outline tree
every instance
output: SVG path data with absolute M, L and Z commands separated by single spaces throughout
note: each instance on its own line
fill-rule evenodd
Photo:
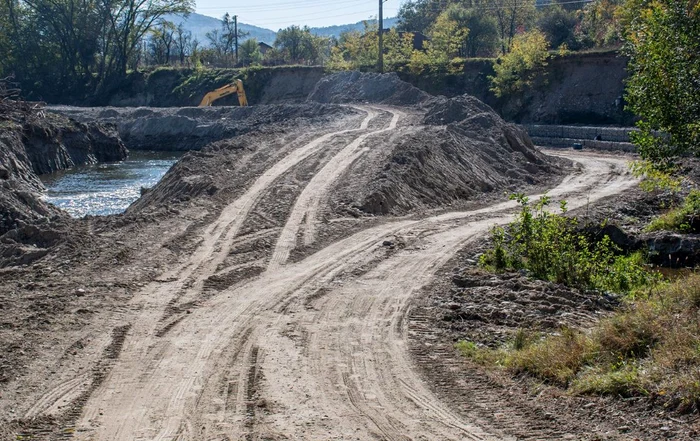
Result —
M 327 40 L 313 35 L 308 26 L 302 28 L 298 26 L 294 25 L 278 32 L 274 45 L 283 55 L 285 60 L 290 63 L 309 64 L 316 64 L 321 61 L 322 51 Z
M 103 78 L 115 77 L 119 78 L 125 76 L 130 62 L 138 48 L 140 42 L 149 31 L 160 22 L 163 17 L 168 14 L 188 14 L 192 9 L 195 3 L 191 0 L 101 0 L 107 17 L 105 43 L 105 61 L 100 70 Z
M 150 49 L 150 55 L 154 64 L 159 65 L 165 65 L 170 64 L 171 56 L 176 40 L 175 39 L 175 35 L 177 28 L 172 22 L 164 21 L 160 23 L 160 25 L 152 30 L 149 43 Z
M 209 32 L 205 35 L 209 42 L 210 47 L 214 50 L 215 57 L 213 61 L 217 64 L 223 66 L 233 66 L 239 61 L 235 59 L 237 52 L 236 43 L 241 41 L 249 34 L 237 28 L 235 21 L 231 17 L 227 12 L 221 19 L 221 29 L 216 29 Z
M 511 51 L 504 55 L 500 56 L 494 67 L 495 75 L 489 78 L 492 85 L 491 90 L 499 97 L 515 94 L 523 91 L 525 87 L 531 85 L 538 72 L 547 64 L 548 52 L 547 40 L 542 32 L 538 30 L 515 36 L 513 41 Z
M 340 36 L 337 47 L 332 50 L 331 67 L 338 69 L 353 69 L 357 70 L 370 68 L 376 65 L 378 57 L 378 23 L 365 21 L 364 24 L 364 32 L 354 31 L 343 32 Z
M 564 44 L 570 49 L 575 49 L 577 46 L 575 31 L 578 21 L 577 14 L 566 10 L 559 6 L 553 6 L 542 9 L 539 14 L 537 22 L 537 28 L 541 30 L 545 35 L 551 47 L 558 48 Z
M 252 64 L 256 64 L 261 62 L 263 58 L 258 45 L 257 39 L 252 38 L 243 42 L 240 46 L 240 63 L 246 66 Z
M 469 2 L 462 2 L 465 4 L 459 4 L 451 5 L 447 10 L 450 19 L 456 22 L 461 29 L 469 29 L 465 39 L 462 43 L 462 47 L 460 51 L 460 56 L 465 57 L 472 57 L 481 56 L 490 57 L 495 53 L 498 40 L 498 35 L 496 21 L 490 13 L 491 11 L 485 10 L 485 3 L 483 0 L 477 1 L 476 0 Z
M 180 65 L 184 65 L 185 61 L 188 56 L 192 55 L 193 49 L 193 45 L 192 34 L 190 31 L 184 29 L 182 22 L 177 27 L 175 31 L 175 42 L 178 58 Z
M 10 74 L 11 67 L 14 61 L 14 55 L 12 49 L 11 35 L 12 31 L 9 9 L 7 3 L 8 2 L 0 2 L 0 53 L 4 54 L 4 56 L 0 57 L 0 78 L 3 78 Z
M 523 27 L 532 19 L 535 9 L 535 0 L 488 0 L 487 5 L 493 12 L 496 22 L 501 44 L 501 53 L 503 55 L 510 51 L 515 36 L 519 27 Z
M 625 0 L 596 0 L 584 6 L 582 10 L 582 18 L 578 33 L 580 39 L 584 45 L 601 47 L 610 46 L 619 46 L 621 42 L 621 25 L 619 21 L 621 3 Z
M 392 28 L 389 32 L 385 33 L 384 40 L 384 45 L 386 53 L 384 59 L 386 67 L 392 71 L 399 71 L 405 68 L 410 62 L 414 47 L 414 34 L 409 32 L 400 33 L 396 28 Z
M 439 14 L 451 2 L 444 0 L 410 0 L 403 3 L 400 7 L 398 13 L 400 31 L 417 32 L 426 33 L 432 25 Z
M 6 0 L 5 4 L 12 24 L 13 34 L 13 45 L 22 55 L 22 70 L 43 72 L 55 77 L 55 86 L 69 90 L 90 79 L 91 74 L 98 48 L 97 42 L 101 31 L 100 22 L 101 10 L 99 0 L 32 0 L 18 1 Z
M 700 157 L 700 55 L 700 4 L 695 0 L 629 0 L 624 11 L 626 26 L 624 33 L 626 43 L 625 51 L 630 58 L 628 69 L 630 75 L 627 83 L 626 96 L 631 110 L 642 119 L 638 124 L 642 132 L 633 135 L 633 141 L 638 145 L 641 156 L 660 168 L 669 167 L 676 156 L 690 153 Z
M 419 74 L 426 70 L 434 72 L 454 72 L 461 69 L 454 69 L 452 63 L 458 56 L 468 35 L 468 29 L 462 27 L 454 20 L 450 16 L 449 9 L 440 14 L 436 19 L 429 31 L 430 40 L 424 43 L 425 51 L 414 51 L 412 55 L 410 66 L 412 72 Z

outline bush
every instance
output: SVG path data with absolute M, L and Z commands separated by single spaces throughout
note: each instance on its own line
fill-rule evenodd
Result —
M 623 8 L 627 25 L 625 31 L 625 52 L 630 58 L 628 69 L 630 74 L 626 89 L 630 110 L 641 118 L 639 125 L 641 131 L 632 133 L 633 142 L 638 145 L 642 158 L 664 167 L 676 157 L 685 154 L 700 155 L 700 59 L 697 55 L 700 51 L 700 4 L 686 0 L 628 0 Z
M 500 57 L 494 67 L 495 75 L 489 77 L 491 84 L 491 89 L 498 98 L 519 93 L 532 84 L 539 71 L 547 65 L 548 51 L 548 45 L 546 37 L 542 32 L 535 30 L 515 37 L 510 52 Z
M 563 216 L 566 212 L 566 202 L 559 203 L 563 214 L 551 214 L 547 209 L 551 202 L 549 197 L 543 197 L 533 207 L 523 194 L 511 196 L 521 204 L 521 210 L 516 220 L 505 228 L 496 226 L 492 231 L 493 248 L 481 257 L 481 265 L 498 270 L 516 270 L 525 269 L 535 278 L 584 289 L 594 289 L 624 293 L 631 293 L 645 286 L 654 284 L 659 278 L 646 270 L 641 254 L 633 254 L 629 256 L 615 255 L 619 251 L 607 235 L 598 243 L 591 243 L 585 235 L 576 231 L 577 219 Z
M 549 43 L 550 47 L 557 48 L 565 45 L 571 49 L 576 49 L 578 46 L 575 36 L 575 31 L 578 20 L 575 12 L 567 11 L 560 6 L 543 8 L 537 22 L 538 27 L 546 36 Z

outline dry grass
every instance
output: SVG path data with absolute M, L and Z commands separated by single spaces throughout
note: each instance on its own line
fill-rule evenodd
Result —
M 635 300 L 612 316 L 603 320 L 587 332 L 565 329 L 560 333 L 522 344 L 496 350 L 478 348 L 473 344 L 462 354 L 493 365 L 504 366 L 513 373 L 526 373 L 553 384 L 568 388 L 571 393 L 584 394 L 604 394 L 627 397 L 649 395 L 661 400 L 665 405 L 683 412 L 700 412 L 700 274 L 693 274 L 688 277 L 659 288 L 647 298 Z
M 547 337 L 543 340 L 529 345 L 525 345 L 521 350 L 515 350 L 506 355 L 504 364 L 515 372 L 527 372 L 538 377 L 566 387 L 581 369 L 594 355 L 597 351 L 594 341 L 585 335 L 577 331 L 565 328 L 560 334 Z

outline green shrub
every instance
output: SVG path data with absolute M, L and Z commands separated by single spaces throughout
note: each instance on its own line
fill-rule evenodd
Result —
M 537 75 L 547 64 L 549 46 L 545 36 L 539 29 L 516 36 L 513 41 L 511 51 L 500 57 L 494 67 L 495 75 L 489 77 L 491 84 L 491 89 L 497 97 L 501 97 L 520 93 L 532 84 Z
M 548 211 L 551 199 L 545 195 L 532 206 L 528 198 L 521 194 L 511 196 L 520 203 L 521 209 L 517 219 L 506 227 L 495 227 L 492 231 L 493 248 L 480 257 L 482 266 L 490 267 L 496 270 L 527 269 L 533 277 L 578 288 L 629 293 L 648 285 L 652 285 L 659 279 L 656 275 L 646 271 L 641 253 L 628 256 L 618 255 L 619 250 L 607 236 L 597 243 L 591 243 L 584 234 L 576 231 L 577 219 L 565 216 L 566 210 L 566 202 L 559 203 L 562 214 L 555 214 Z

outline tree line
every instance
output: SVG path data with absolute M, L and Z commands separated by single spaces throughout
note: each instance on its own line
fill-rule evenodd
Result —
M 206 34 L 206 41 L 198 41 L 183 25 L 172 22 L 177 17 L 186 17 L 194 8 L 194 0 L 0 0 L 0 77 L 13 76 L 28 99 L 53 99 L 94 95 L 107 92 L 119 86 L 130 71 L 154 66 L 173 65 L 188 67 L 237 67 L 255 64 L 277 65 L 284 64 L 321 64 L 328 59 L 333 42 L 329 39 L 313 35 L 308 27 L 293 26 L 280 30 L 272 48 L 262 51 L 256 39 L 246 39 L 247 35 L 239 30 L 229 14 L 225 14 L 220 21 L 221 27 Z
M 42 95 L 82 93 L 87 89 L 95 91 L 116 84 L 126 76 L 128 70 L 137 67 L 142 52 L 141 48 L 145 37 L 170 14 L 188 14 L 195 4 L 190 0 L 1 0 L 0 5 L 0 46 L 3 55 L 0 59 L 0 72 L 4 76 L 12 74 L 27 92 Z

